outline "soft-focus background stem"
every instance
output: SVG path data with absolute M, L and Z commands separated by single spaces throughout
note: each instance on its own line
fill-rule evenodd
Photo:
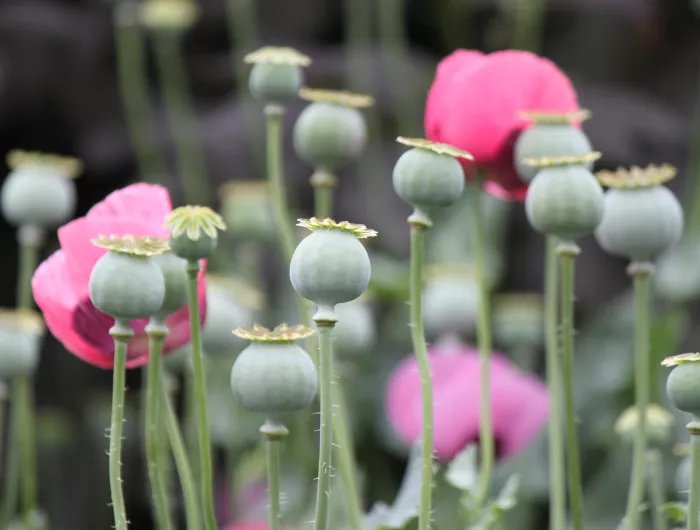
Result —
M 183 378 L 184 386 L 183 398 L 184 406 L 184 427 L 186 446 L 188 452 L 193 478 L 197 492 L 201 491 L 201 479 L 198 436 L 197 405 L 195 376 L 193 366 L 187 366 L 184 372 Z
M 648 488 L 654 530 L 668 530 L 668 523 L 663 508 L 666 503 L 666 485 L 664 479 L 663 461 L 661 452 L 657 449 L 648 449 L 646 456 L 646 468 L 645 472 Z
M 509 7 L 512 11 L 512 15 L 514 22 L 514 32 L 512 38 L 512 47 L 537 53 L 540 51 L 542 38 L 542 29 L 546 12 L 547 0 L 509 0 Z
M 698 530 L 699 522 L 698 514 L 700 510 L 700 433 L 698 430 L 699 426 L 696 419 L 689 424 L 691 459 L 690 486 L 688 497 L 688 509 L 687 530 Z

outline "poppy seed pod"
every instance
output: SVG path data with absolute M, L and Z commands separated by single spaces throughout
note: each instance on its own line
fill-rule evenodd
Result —
M 300 96 L 311 103 L 301 113 L 294 126 L 293 137 L 295 151 L 299 157 L 317 169 L 331 171 L 359 157 L 366 144 L 367 136 L 367 128 L 364 117 L 358 109 L 371 106 L 374 100 L 369 96 L 340 91 L 301 89 Z
M 676 304 L 685 303 L 700 298 L 700 269 L 696 266 L 700 261 L 700 241 L 696 238 L 688 238 L 688 239 L 661 256 L 657 263 L 654 281 L 655 292 L 664 299 Z
M 158 313 L 163 303 L 165 295 L 165 286 L 163 274 L 159 266 L 152 261 L 151 256 L 167 251 L 167 243 L 161 240 L 128 236 L 121 238 L 115 236 L 107 237 L 102 236 L 92 241 L 94 245 L 110 250 L 95 265 L 90 276 L 89 285 L 90 300 L 97 309 L 117 320 L 129 321 L 149 317 Z
M 333 328 L 333 345 L 334 353 L 341 357 L 365 356 L 369 354 L 376 341 L 377 329 L 370 305 L 363 297 L 352 302 L 340 304 L 336 307 L 335 311 L 338 321 Z
M 676 408 L 681 411 L 691 414 L 696 418 L 700 417 L 700 385 L 697 384 L 700 379 L 700 354 L 696 353 L 677 355 L 666 359 L 661 364 L 673 367 L 668 377 L 666 386 L 668 397 Z
M 41 345 L 44 329 L 44 323 L 40 315 L 30 310 L 17 310 L 5 309 L 0 311 L 0 382 L 9 381 L 18 376 L 27 376 L 33 374 L 38 364 Z
M 233 181 L 225 183 L 220 189 L 221 213 L 231 237 L 241 241 L 274 241 L 276 233 L 269 189 L 269 182 L 260 180 L 252 181 Z
M 533 124 L 522 132 L 515 143 L 514 156 L 516 169 L 521 179 L 525 182 L 530 182 L 538 172 L 538 168 L 523 163 L 524 159 L 534 159 L 548 156 L 583 155 L 590 152 L 592 148 L 589 140 L 585 133 L 574 124 L 586 119 L 591 115 L 588 111 L 580 110 L 566 113 L 522 112 L 524 118 L 531 120 Z M 592 169 L 593 161 L 584 165 L 590 170 Z
M 692 462 L 690 457 L 685 457 L 680 463 L 677 469 L 674 482 L 676 490 L 682 497 L 687 498 L 690 486 L 691 474 L 691 466 Z
M 338 304 L 352 301 L 360 296 L 366 289 L 370 280 L 371 268 L 368 253 L 358 239 L 376 236 L 376 232 L 361 225 L 352 224 L 347 222 L 336 222 L 330 219 L 321 220 L 314 218 L 308 220 L 299 220 L 299 226 L 312 230 L 312 233 L 301 241 L 295 250 L 290 263 L 290 279 L 294 288 L 300 296 L 312 301 L 318 305 L 331 308 Z
M 216 249 L 218 241 L 217 230 L 225 230 L 226 226 L 219 215 L 208 207 L 196 206 L 184 206 L 174 210 L 166 217 L 165 226 L 171 228 L 170 241 L 170 248 L 174 254 L 190 262 L 194 262 L 211 256 Z
M 612 255 L 626 258 L 632 261 L 647 261 L 655 259 L 680 240 L 683 230 L 683 212 L 680 203 L 674 194 L 662 184 L 675 176 L 675 169 L 667 165 L 658 167 L 653 165 L 643 169 L 634 167 L 629 170 L 619 170 L 615 172 L 599 172 L 597 176 L 602 184 L 610 188 L 605 195 L 605 210 L 602 221 L 595 231 L 596 238 L 601 247 Z
M 494 301 L 493 316 L 493 332 L 497 343 L 510 350 L 515 350 L 525 348 L 540 348 L 544 339 L 544 304 L 541 294 L 518 293 L 501 295 Z
M 187 284 L 186 261 L 170 252 L 166 252 L 162 254 L 154 255 L 151 259 L 153 263 L 159 267 L 163 275 L 164 280 L 165 294 L 163 302 L 159 311 L 159 316 L 164 318 L 181 309 L 187 305 Z
M 28 225 L 50 228 L 54 228 L 72 217 L 76 206 L 77 197 L 74 179 L 81 170 L 81 164 L 77 159 L 44 154 L 13 151 L 7 156 L 7 163 L 12 170 L 4 181 L 0 194 L 0 200 L 3 214 L 10 223 L 17 226 Z
M 236 360 L 231 371 L 231 387 L 235 398 L 246 409 L 264 414 L 270 419 L 277 420 L 281 416 L 301 410 L 309 406 L 315 397 L 317 388 L 317 375 L 315 367 L 309 356 L 295 341 L 306 338 L 315 332 L 303 326 L 289 327 L 283 324 L 272 330 L 257 326 L 250 328 L 238 328 L 233 332 L 242 339 L 251 341 L 250 345 L 243 350 Z
M 604 199 L 602 188 L 594 176 L 584 165 L 600 157 L 599 153 L 590 153 L 586 155 L 576 156 L 548 157 L 529 161 L 533 164 L 541 168 L 529 186 L 525 204 L 527 218 L 535 230 L 546 235 L 553 235 L 565 241 L 573 241 L 578 238 L 592 233 L 601 221 L 603 215 Z
M 244 62 L 253 65 L 249 78 L 249 88 L 252 95 L 268 104 L 282 104 L 297 97 L 303 84 L 303 67 L 308 67 L 311 62 L 309 58 L 292 48 L 284 47 L 264 47 L 244 57 Z
M 431 336 L 435 337 L 466 334 L 472 332 L 475 324 L 478 310 L 478 289 L 474 278 L 469 269 L 461 270 L 441 270 L 440 265 L 426 272 L 426 281 L 422 295 L 423 316 L 426 333 Z

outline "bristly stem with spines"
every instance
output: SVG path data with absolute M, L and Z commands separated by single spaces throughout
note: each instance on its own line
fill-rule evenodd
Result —
M 645 457 L 647 450 L 647 408 L 649 403 L 651 382 L 650 373 L 650 322 L 649 289 L 650 277 L 653 273 L 654 268 L 653 264 L 646 262 L 633 262 L 628 268 L 628 274 L 633 277 L 635 305 L 635 406 L 639 417 L 635 435 L 632 472 L 628 497 L 626 516 L 626 530 L 637 530 L 640 525 L 640 506 L 643 500 L 644 487 Z
M 198 288 L 198 274 L 202 265 L 197 261 L 190 261 L 187 265 L 188 283 L 187 287 L 190 322 L 194 377 L 196 412 L 198 425 L 199 467 L 200 477 L 201 499 L 205 530 L 216 530 L 217 526 L 214 508 L 213 477 L 211 450 L 207 404 L 205 362 L 202 345 Z
M 696 418 L 694 418 L 687 426 L 690 437 L 691 476 L 688 498 L 687 525 L 687 530 L 698 530 L 699 524 L 700 500 L 700 421 Z
M 663 471 L 662 455 L 658 449 L 649 449 L 646 455 L 646 477 L 648 485 L 649 496 L 651 500 L 651 506 L 654 530 L 668 530 L 668 524 L 663 508 L 666 503 L 665 485 Z
M 280 503 L 280 454 L 281 444 L 288 434 L 287 430 L 282 424 L 268 419 L 263 425 L 260 430 L 264 437 L 266 442 L 266 451 L 268 486 L 269 510 L 269 530 L 280 530 L 282 518 Z
M 569 242 L 560 242 L 557 247 L 561 276 L 561 311 L 563 378 L 563 393 L 566 441 L 566 452 L 568 468 L 568 487 L 570 499 L 571 515 L 571 530 L 583 530 L 583 500 L 579 451 L 574 394 L 574 284 L 575 259 L 581 251 L 575 243 Z

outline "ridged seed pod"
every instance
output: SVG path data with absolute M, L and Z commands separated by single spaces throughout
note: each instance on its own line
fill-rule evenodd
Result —
M 2 309 L 0 313 L 0 382 L 9 381 L 18 376 L 27 376 L 34 373 L 38 365 L 42 339 L 45 326 L 42 318 L 38 313 L 28 310 L 20 310 Z
M 282 104 L 297 97 L 303 84 L 303 68 L 309 66 L 311 62 L 309 58 L 292 48 L 284 47 L 264 47 L 244 57 L 244 63 L 253 64 L 249 79 L 249 88 L 252 95 L 268 104 Z
M 225 230 L 226 227 L 221 216 L 209 208 L 200 206 L 186 206 L 174 209 L 166 218 L 165 225 L 171 229 L 170 242 L 170 247 L 173 253 L 189 262 L 193 262 L 210 257 L 216 249 L 218 242 L 218 230 Z
M 666 387 L 668 396 L 672 403 L 678 410 L 692 414 L 695 418 L 700 418 L 700 383 L 700 354 L 696 353 L 689 353 L 676 356 L 665 359 L 662 364 L 674 367 L 668 376 Z

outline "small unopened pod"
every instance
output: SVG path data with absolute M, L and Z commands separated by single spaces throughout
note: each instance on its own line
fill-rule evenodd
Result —
M 333 345 L 334 351 L 339 357 L 349 358 L 369 355 L 376 341 L 377 335 L 376 325 L 371 305 L 365 298 L 365 296 L 353 301 L 337 305 L 335 311 L 338 321 L 334 326 L 333 335 Z
M 53 228 L 69 220 L 74 213 L 77 201 L 76 187 L 74 180 L 81 171 L 82 165 L 78 159 L 61 156 L 27 152 L 17 150 L 8 153 L 7 162 L 11 170 L 3 183 L 0 195 L 3 215 L 12 224 L 16 226 L 28 225 L 43 228 Z
M 661 363 L 665 366 L 673 367 L 669 375 L 668 375 L 666 387 L 669 399 L 678 410 L 692 415 L 696 418 L 700 418 L 700 383 L 700 354 L 696 353 L 688 353 L 667 358 Z
M 302 111 L 295 124 L 293 134 L 294 147 L 297 154 L 301 159 L 311 164 L 314 168 L 331 172 L 360 156 L 367 140 L 367 128 L 364 117 L 359 109 L 370 107 L 375 102 L 371 96 L 342 91 L 305 89 L 300 90 L 300 98 L 312 102 Z
M 166 217 L 165 224 L 171 231 L 169 243 L 172 253 L 190 262 L 194 262 L 210 257 L 216 249 L 218 242 L 218 230 L 225 230 L 226 226 L 221 216 L 209 208 L 200 206 L 184 206 L 175 209 Z
M 230 235 L 238 241 L 257 241 L 266 242 L 275 240 L 276 233 L 268 181 L 254 180 L 252 181 L 230 181 L 221 186 L 219 193 L 221 204 L 221 214 Z
M 654 260 L 672 246 L 679 242 L 683 232 L 683 210 L 676 196 L 663 184 L 675 177 L 676 169 L 668 165 L 657 166 L 651 165 L 645 168 L 634 167 L 628 170 L 602 171 L 596 174 L 602 184 L 609 188 L 605 195 L 605 210 L 602 221 L 595 231 L 596 238 L 601 247 L 610 254 L 638 262 Z
M 95 265 L 89 278 L 89 292 L 92 303 L 98 310 L 118 320 L 128 321 L 150 317 L 157 314 L 162 307 L 165 296 L 165 283 L 162 269 L 150 258 L 168 251 L 167 241 L 151 238 L 143 238 L 127 235 L 122 237 L 114 236 L 102 236 L 92 241 L 94 245 L 109 250 Z
M 245 56 L 244 62 L 253 65 L 249 78 L 249 88 L 253 97 L 269 104 L 282 104 L 297 97 L 303 84 L 303 69 L 311 65 L 311 59 L 293 48 L 287 47 L 275 47 L 267 46 Z
M 231 370 L 231 387 L 235 398 L 245 409 L 264 414 L 268 419 L 277 420 L 286 415 L 303 409 L 309 406 L 315 397 L 317 389 L 317 373 L 311 357 L 295 342 L 313 335 L 314 331 L 303 326 L 290 327 L 284 323 L 272 330 L 259 326 L 251 328 L 238 328 L 234 332 L 238 337 L 251 342 L 237 358 Z
M 295 250 L 290 263 L 290 279 L 293 287 L 299 295 L 323 307 L 331 310 L 336 305 L 354 300 L 364 293 L 368 285 L 371 274 L 371 267 L 368 254 L 360 239 L 374 237 L 377 233 L 363 225 L 353 224 L 346 221 L 338 222 L 328 219 L 299 219 L 298 226 L 309 229 L 313 232 L 302 240 Z
M 533 228 L 542 234 L 555 236 L 563 240 L 572 242 L 581 237 L 591 234 L 602 220 L 604 204 L 604 194 L 601 186 L 586 165 L 600 157 L 600 153 L 590 153 L 578 156 L 547 157 L 524 161 L 540 169 L 528 188 L 525 204 L 526 215 Z
M 583 155 L 592 151 L 592 147 L 588 138 L 579 125 L 591 116 L 587 110 L 581 110 L 563 113 L 531 112 L 525 111 L 520 113 L 521 117 L 531 122 L 530 126 L 525 129 L 520 134 L 515 144 L 514 155 L 516 169 L 521 179 L 526 182 L 530 182 L 539 170 L 535 167 L 524 163 L 525 159 L 535 159 L 550 156 Z M 588 162 L 585 166 L 590 170 L 594 162 Z
M 429 337 L 462 336 L 472 333 L 475 325 L 478 308 L 478 288 L 471 270 L 467 267 L 450 266 L 446 264 L 433 266 L 425 271 L 425 285 L 422 292 L 423 315 L 425 330 Z
M 39 314 L 30 310 L 0 309 L 0 382 L 9 381 L 18 376 L 28 376 L 34 373 L 38 364 L 42 340 L 45 326 L 43 320 Z
M 674 418 L 670 411 L 658 404 L 654 403 L 650 403 L 646 408 L 646 429 L 647 439 L 649 443 L 657 446 L 662 445 L 668 441 L 671 435 L 674 422 Z M 630 443 L 634 443 L 639 426 L 641 415 L 637 406 L 631 406 L 624 410 L 618 419 L 615 425 L 615 432 L 624 440 Z
M 435 143 L 422 139 L 415 139 L 399 137 L 396 141 L 412 148 L 403 153 L 394 166 L 392 179 L 395 192 L 405 201 L 424 213 L 428 214 L 434 210 L 452 205 L 461 195 L 464 189 L 465 181 L 464 170 L 457 159 L 473 160 L 472 155 L 455 147 L 443 144 Z

